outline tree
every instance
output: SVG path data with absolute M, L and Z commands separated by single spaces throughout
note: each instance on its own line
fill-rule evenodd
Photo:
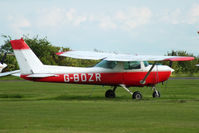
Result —
M 92 66 L 98 62 L 98 61 L 89 60 L 71 59 L 73 58 L 63 57 L 57 56 L 56 53 L 61 52 L 65 52 L 70 50 L 70 48 L 58 47 L 54 46 L 48 41 L 46 37 L 44 38 L 40 38 L 37 36 L 30 38 L 29 36 L 25 35 L 23 37 L 24 40 L 29 46 L 37 56 L 42 62 L 44 64 L 49 65 L 53 65 L 70 66 L 74 66 L 85 67 Z M 2 53 L 6 52 L 10 53 L 14 53 L 13 52 L 10 42 L 12 39 L 10 36 L 3 35 L 2 37 L 5 39 L 4 43 L 5 44 L 0 47 L 0 52 Z M 7 70 L 10 70 L 8 71 L 19 69 L 18 66 L 15 56 L 11 55 L 8 55 L 6 59 L 6 63 L 8 64 Z

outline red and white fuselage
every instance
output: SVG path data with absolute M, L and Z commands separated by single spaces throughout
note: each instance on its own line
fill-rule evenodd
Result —
M 156 84 L 160 82 L 163 82 L 168 79 L 171 73 L 172 69 L 167 66 L 156 66 L 158 67 L 158 71 L 155 70 L 151 72 L 144 85 L 139 82 L 145 77 L 151 66 L 146 67 L 136 71 L 130 70 L 127 71 L 119 69 L 116 68 L 115 70 L 97 67 L 85 68 L 76 67 L 54 66 L 44 65 L 43 68 L 44 75 L 47 74 L 50 76 L 48 77 L 43 77 L 39 78 L 35 77 L 27 77 L 32 74 L 21 74 L 21 77 L 25 79 L 30 80 L 44 82 L 57 82 L 70 83 L 87 84 L 108 85 L 113 85 L 113 86 L 121 84 L 125 84 L 127 86 L 139 86 L 152 85 Z M 52 76 L 51 76 L 48 74 L 52 74 Z
M 171 72 L 174 70 L 169 67 L 164 65 L 155 65 L 155 66 L 147 78 L 145 83 L 141 84 L 140 82 L 145 76 L 152 66 L 150 65 L 145 66 L 144 61 L 140 61 L 140 67 L 135 69 L 130 69 L 126 70 L 124 67 L 124 61 L 118 61 L 114 68 L 106 68 L 97 66 L 88 68 L 60 66 L 44 65 L 42 63 L 28 46 L 23 39 L 18 40 L 12 40 L 11 43 L 13 49 L 19 65 L 21 72 L 21 78 L 28 80 L 43 82 L 51 82 L 70 83 L 85 84 L 108 85 L 117 86 L 121 84 L 128 86 L 152 86 L 160 82 L 163 82 L 168 79 L 171 74 Z

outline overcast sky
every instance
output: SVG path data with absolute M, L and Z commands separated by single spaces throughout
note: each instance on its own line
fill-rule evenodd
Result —
M 163 55 L 172 50 L 185 50 L 195 55 L 199 55 L 199 36 L 197 32 L 199 29 L 199 0 L 121 0 L 0 0 L 0 34 L 10 35 L 14 39 L 18 39 L 24 34 L 29 34 L 31 37 L 37 35 L 41 37 L 47 37 L 52 44 L 58 46 L 68 47 L 74 50 L 91 50 L 96 49 L 109 52 L 113 52 L 139 54 L 144 54 Z M 1 36 L 0 41 L 0 45 L 2 45 L 4 40 Z

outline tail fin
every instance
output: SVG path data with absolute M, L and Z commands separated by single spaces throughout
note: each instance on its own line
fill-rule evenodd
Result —
M 11 42 L 12 49 L 13 47 L 14 53 L 15 55 L 21 71 L 21 74 L 26 74 L 41 73 L 42 70 L 44 65 L 42 63 L 29 47 L 23 39 L 22 37 L 21 39 L 17 40 L 13 40 L 9 41 Z

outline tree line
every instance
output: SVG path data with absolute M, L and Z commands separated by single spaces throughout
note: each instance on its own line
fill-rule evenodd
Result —
M 24 35 L 23 38 L 25 41 L 37 56 L 43 63 L 43 64 L 50 65 L 72 66 L 85 67 L 89 67 L 93 66 L 100 61 L 92 60 L 88 60 L 74 59 L 67 57 L 65 57 L 57 56 L 56 53 L 61 52 L 72 50 L 69 48 L 54 46 L 48 41 L 46 37 L 42 38 L 39 38 L 39 36 L 36 36 L 31 38 L 27 35 Z M 199 71 L 199 67 L 196 67 L 196 64 L 199 64 L 199 57 L 197 57 L 192 54 L 188 53 L 185 51 L 176 51 L 172 50 L 172 51 L 167 53 L 166 55 L 179 56 L 191 56 L 195 57 L 195 60 L 191 61 L 187 61 L 173 62 L 172 64 L 172 68 L 175 69 L 175 73 L 191 73 L 189 74 L 198 73 Z M 8 52 L 8 54 L 5 61 L 8 66 L 5 71 L 9 71 L 19 69 L 15 56 L 13 55 L 13 51 L 10 43 L 11 37 L 6 35 L 1 35 L 4 39 L 4 43 L 0 48 L 0 53 L 3 53 Z M 170 65 L 170 61 L 166 61 L 162 62 L 159 63 L 166 65 Z M 0 54 L 0 59 L 2 58 L 3 54 Z

